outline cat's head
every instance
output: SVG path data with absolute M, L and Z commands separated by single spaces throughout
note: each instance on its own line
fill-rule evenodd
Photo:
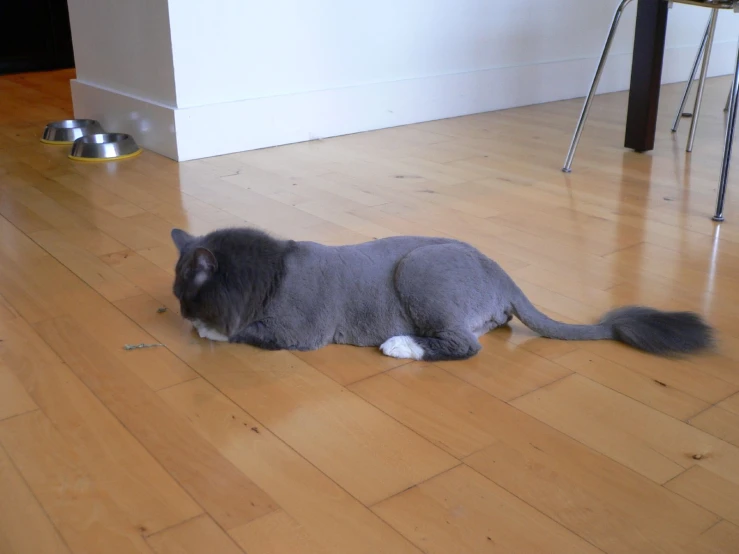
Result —
M 209 328 L 227 334 L 225 329 L 228 310 L 228 303 L 221 265 L 218 260 L 219 255 L 208 242 L 207 237 L 196 237 L 180 229 L 173 229 L 171 233 L 172 239 L 179 252 L 179 258 L 176 265 L 173 292 L 179 301 L 182 317 L 192 322 L 200 322 Z
M 201 322 L 208 328 L 227 336 L 244 323 L 254 321 L 263 315 L 264 311 L 278 289 L 285 273 L 285 258 L 294 246 L 294 242 L 276 240 L 260 230 L 248 228 L 228 228 L 214 231 L 199 238 L 179 229 L 171 230 L 172 239 L 179 252 L 173 291 L 180 302 L 182 316 L 193 322 Z

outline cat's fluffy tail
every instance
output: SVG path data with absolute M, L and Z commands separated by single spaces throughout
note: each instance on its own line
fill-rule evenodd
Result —
M 607 313 L 597 325 L 573 325 L 555 321 L 536 309 L 519 289 L 520 294 L 513 302 L 514 313 L 526 326 L 544 337 L 563 340 L 616 340 L 641 350 L 659 355 L 675 355 L 691 353 L 709 348 L 714 344 L 713 330 L 699 315 L 689 312 L 665 312 L 646 307 L 634 306 L 619 308 Z

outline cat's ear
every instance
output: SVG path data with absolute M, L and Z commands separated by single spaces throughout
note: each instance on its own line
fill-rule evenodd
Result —
M 175 245 L 180 252 L 184 250 L 189 243 L 193 241 L 195 237 L 183 230 L 175 228 L 171 232 L 171 237 Z
M 192 267 L 194 271 L 194 284 L 198 287 L 202 286 L 216 271 L 218 267 L 217 261 L 214 254 L 206 248 L 199 247 L 193 252 Z

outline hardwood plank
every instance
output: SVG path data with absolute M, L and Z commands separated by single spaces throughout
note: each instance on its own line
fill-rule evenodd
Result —
M 580 268 L 562 267 L 556 272 L 549 269 L 541 264 L 536 261 L 520 269 L 512 270 L 510 273 L 514 280 L 532 284 L 544 288 L 593 307 L 603 313 L 613 307 L 614 298 L 608 291 L 599 289 L 592 281 L 587 272 L 582 272 Z M 612 287 L 613 279 L 608 280 Z
M 165 245 L 169 242 L 168 236 L 154 231 L 127 218 L 118 217 L 104 208 L 97 206 L 86 197 L 73 192 L 59 185 L 55 180 L 43 177 L 32 180 L 33 186 L 33 192 L 27 190 L 26 194 L 30 197 L 26 202 L 40 206 L 52 213 L 52 217 L 56 218 L 58 213 L 62 213 L 65 218 L 70 220 L 78 227 L 87 227 L 94 226 L 107 235 L 132 249 L 137 249 Z
M 44 511 L 11 461 L 2 447 L 0 447 L 0 552 L 11 554 L 70 554 L 68 549 Z
M 381 206 L 380 210 L 386 213 L 401 217 L 426 226 L 442 236 L 450 236 L 470 243 L 477 246 L 483 241 L 506 236 L 516 231 L 487 219 L 480 219 L 452 209 L 432 206 L 411 207 L 393 202 Z
M 111 353 L 154 389 L 165 387 L 194 377 L 192 370 L 165 349 L 140 350 L 132 353 L 123 351 L 124 344 L 151 343 L 155 341 L 108 302 L 93 291 L 68 269 L 48 255 L 22 267 L 15 266 L 13 274 L 4 275 L 3 250 L 0 246 L 0 289 L 16 311 L 32 323 L 46 320 L 63 315 L 72 315 L 77 322 L 109 349 Z M 30 250 L 40 249 L 35 243 L 29 241 L 26 246 Z M 153 309 L 156 314 L 161 304 Z
M 0 420 L 34 410 L 38 408 L 8 366 L 0 361 Z M 3 327 L 0 323 L 0 334 L 3 334 Z
M 412 540 L 417 546 L 430 554 L 458 551 L 469 553 L 496 552 L 582 552 L 595 553 L 601 551 L 558 524 L 468 467 L 460 466 L 376 505 L 373 510 Z
M 167 271 L 132 250 L 126 250 L 101 257 L 101 261 L 141 289 L 140 293 L 144 291 L 158 300 L 164 305 L 175 311 L 179 310 L 179 304 L 172 293 L 173 275 L 172 271 Z M 170 245 L 169 250 L 175 250 L 174 245 Z
M 65 228 L 63 229 L 56 229 L 58 235 L 62 236 L 66 242 L 76 247 L 84 250 L 96 256 L 100 256 L 111 253 L 125 250 L 126 246 L 94 228 Z M 30 237 L 33 233 L 28 233 Z
M 436 443 L 461 443 L 466 439 L 470 445 L 477 436 L 479 444 L 489 441 L 489 445 L 466 458 L 466 463 L 491 479 L 499 485 L 603 550 L 610 552 L 672 552 L 695 538 L 716 520 L 710 513 L 672 494 L 645 478 L 476 388 L 430 364 L 411 364 L 356 384 L 357 393 L 365 394 L 399 420 Z M 465 416 L 467 425 L 458 429 L 459 437 L 453 442 L 448 438 L 457 419 Z M 679 520 L 689 526 L 676 535 L 672 530 Z M 391 379 L 403 385 L 402 394 L 392 392 L 400 387 L 385 384 Z M 374 384 L 382 381 L 382 388 Z
M 174 271 L 178 257 L 178 253 L 176 249 L 169 246 L 164 247 L 156 247 L 139 251 L 138 254 L 151 262 L 161 269 L 165 270 L 174 280 Z
M 527 509 L 500 513 L 499 498 L 515 507 L 524 502 L 568 537 L 574 533 L 601 551 L 686 554 L 736 552 L 739 487 L 736 429 L 739 406 L 738 225 L 730 215 L 739 207 L 738 197 L 728 196 L 725 223 L 710 222 L 724 133 L 722 118 L 704 118 L 694 156 L 685 156 L 669 133 L 658 133 L 650 156 L 624 153 L 617 140 L 624 127 L 627 93 L 602 95 L 593 107 L 572 175 L 558 171 L 581 105 L 578 99 L 456 118 L 181 163 L 147 152 L 123 164 L 74 164 L 62 149 L 41 144 L 37 137 L 46 122 L 73 116 L 68 84 L 74 70 L 26 75 L 0 76 L 0 392 L 0 440 L 10 440 L 11 482 L 25 507 L 37 496 L 36 513 L 48 511 L 50 524 L 33 515 L 10 530 L 14 546 L 47 540 L 55 525 L 71 552 L 154 552 L 141 535 L 162 536 L 161 548 L 215 550 L 215 540 L 248 551 L 353 553 L 492 550 L 521 539 L 515 531 L 495 545 L 476 543 L 485 527 L 510 521 L 505 530 L 520 530 L 528 521 Z M 720 340 L 716 353 L 676 361 L 653 357 L 616 343 L 556 341 L 540 338 L 517 321 L 482 338 L 485 350 L 471 361 L 433 365 L 388 359 L 372 348 L 331 347 L 310 353 L 271 353 L 201 340 L 179 316 L 179 305 L 171 291 L 176 253 L 168 234 L 173 226 L 201 234 L 221 226 L 253 224 L 284 238 L 350 244 L 396 234 L 454 237 L 471 243 L 507 269 L 539 308 L 562 322 L 594 322 L 610 307 L 633 303 L 702 313 L 717 329 Z M 438 485 L 471 483 L 459 461 L 485 474 L 485 500 L 455 489 L 452 496 L 475 509 L 459 514 Z M 401 533 L 364 506 L 378 503 L 409 508 L 393 514 L 404 526 L 415 520 L 440 522 L 425 533 L 410 526 Z M 709 79 L 703 103 L 722 106 L 730 78 Z M 677 105 L 683 85 L 662 86 L 662 101 Z M 560 431 L 504 402 L 520 402 Z M 122 345 L 158 342 L 167 346 L 128 351 Z M 670 110 L 659 115 L 658 128 L 669 128 Z M 60 464 L 42 457 L 54 448 Z M 513 551 L 552 550 L 545 544 Z M 63 361 L 35 333 L 50 341 Z
M 39 231 L 31 235 L 32 239 L 95 290 L 108 300 L 113 301 L 140 294 L 141 290 L 118 273 L 102 262 L 94 255 L 67 242 L 57 231 Z
M 119 508 L 144 532 L 155 532 L 194 516 L 203 511 L 162 468 L 159 464 L 81 382 L 23 320 L 0 322 L 0 332 L 8 338 L 0 345 L 0 360 L 9 368 L 33 400 L 43 411 L 60 436 L 84 461 L 87 471 L 105 485 L 105 491 L 114 498 Z
M 355 209 L 350 212 L 353 215 L 371 222 L 391 230 L 396 234 L 418 236 L 444 236 L 444 234 L 431 229 L 426 225 L 422 224 L 400 217 L 382 211 L 381 206 L 386 203 L 384 201 L 381 205 Z
M 712 471 L 697 464 L 669 482 L 665 486 L 669 489 L 719 515 L 735 524 L 739 525 L 739 505 L 736 500 L 739 489 L 739 484 L 728 480 L 718 475 Z
M 207 515 L 202 515 L 148 537 L 147 542 L 156 554 L 243 554 L 243 552 L 219 526 Z
M 304 528 L 284 511 L 277 511 L 232 530 L 230 534 L 246 553 L 255 552 L 262 554 L 324 554 L 328 551 L 316 544 Z
M 655 409 L 681 420 L 686 420 L 709 407 L 709 404 L 682 391 L 674 388 L 663 382 L 632 370 L 585 350 L 577 350 L 555 358 L 556 362 L 590 379 Z
M 686 554 L 731 554 L 736 551 L 736 545 L 739 544 L 739 527 L 726 521 L 721 521 L 704 533 L 685 550 Z
M 734 413 L 717 406 L 710 408 L 694 417 L 688 421 L 693 426 L 734 445 L 739 447 L 739 414 Z
M 717 521 L 717 517 L 617 463 L 522 413 L 512 409 L 496 407 L 499 438 L 497 442 L 466 459 L 466 463 L 514 495 L 606 552 L 613 553 L 642 552 L 676 552 L 692 542 Z
M 739 414 L 739 394 L 735 394 L 717 404 L 722 408 L 734 414 Z
M 0 217 L 0 249 L 7 258 L 17 264 L 21 264 L 38 260 L 48 260 L 50 257 L 43 249 L 37 245 L 27 236 L 18 230 L 16 227 L 3 217 Z
M 314 542 L 329 552 L 339 554 L 348 552 L 372 554 L 376 552 L 419 553 L 407 541 L 379 519 L 348 493 L 282 441 L 272 432 L 205 381 L 198 379 L 158 392 L 167 403 L 190 420 L 198 432 L 263 489 L 308 533 Z M 234 537 L 247 551 L 252 540 L 259 540 L 267 515 L 231 530 Z
M 651 409 L 644 405 L 579 375 L 574 375 L 513 401 L 514 406 L 647 477 L 659 483 L 663 483 L 680 474 L 685 469 L 699 463 L 722 464 L 736 462 L 737 466 L 732 473 L 739 483 L 739 449 L 728 444 L 683 422 Z M 608 433 L 603 433 L 601 429 L 608 429 Z
M 228 530 L 276 509 L 271 499 L 205 441 L 198 436 L 187 422 L 168 409 L 161 399 L 71 319 L 63 316 L 37 325 L 38 332 L 80 379 L 104 402 L 107 407 L 195 500 L 209 512 L 218 523 Z
M 215 344 L 200 340 L 193 344 L 163 318 L 155 317 L 152 300 L 146 297 L 139 297 L 115 303 L 126 313 L 242 408 L 260 421 L 279 437 L 362 502 L 370 505 L 458 464 L 457 460 L 418 436 L 287 351 L 269 352 L 238 344 Z
M 534 211 L 535 217 L 523 218 L 517 213 L 506 213 L 490 218 L 496 222 L 521 231 L 532 232 L 538 235 L 545 235 L 564 242 L 574 242 L 584 252 L 600 256 L 606 255 L 641 242 L 641 238 L 635 234 L 631 236 L 621 233 L 596 233 L 591 226 L 587 226 L 588 232 L 583 232 L 587 225 L 576 219 L 574 225 L 566 226 L 561 223 L 557 224 L 549 211 Z
M 197 374 L 181 360 L 166 348 L 152 348 L 127 351 L 123 348 L 127 344 L 156 343 L 156 340 L 103 298 L 88 289 L 75 294 L 67 295 L 64 300 L 64 314 L 68 315 L 100 344 L 106 348 L 110 354 L 151 388 L 156 390 L 195 378 Z M 151 312 L 156 317 L 166 317 L 169 313 L 160 311 L 162 304 L 157 302 Z M 177 327 L 183 334 L 187 332 L 181 325 Z
M 61 305 L 72 293 L 86 290 L 86 285 L 40 247 L 12 226 L 3 229 L 3 236 L 6 240 L 0 242 L 0 292 L 17 312 L 32 323 L 65 313 Z
M 51 423 L 39 410 L 0 422 L 0 441 L 71 550 L 77 554 L 98 554 L 102 551 L 121 553 L 152 554 L 147 546 L 135 519 L 130 519 L 118 506 L 115 499 L 106 491 L 105 483 L 96 478 L 86 470 L 84 456 L 75 452 L 57 432 Z
M 622 344 L 604 341 L 600 342 L 582 343 L 581 348 L 619 365 L 624 366 L 648 377 L 664 383 L 671 387 L 711 404 L 721 401 L 737 390 L 737 385 L 714 376 L 702 370 L 702 364 L 693 360 L 674 360 L 650 356 Z
M 10 195 L 5 191 L 0 188 L 0 214 L 9 222 L 25 233 L 31 233 L 37 231 L 50 229 L 51 227 L 47 222 L 27 207 L 14 201 Z
M 18 313 L 6 299 L 0 294 L 0 320 L 8 320 L 13 319 L 19 317 Z
M 3 189 L 5 201 L 13 206 L 12 210 L 15 214 L 20 210 L 27 213 L 36 221 L 40 221 L 46 226 L 59 229 L 90 229 L 92 225 L 68 209 L 27 184 L 38 179 L 38 175 L 29 175 L 25 170 L 20 176 L 24 186 L 11 188 L 0 184 Z M 17 175 L 17 170 L 10 175 Z
M 456 457 L 461 458 L 479 450 L 495 441 L 494 426 L 486 419 L 485 404 L 489 398 L 487 394 L 466 384 L 431 364 L 414 363 L 350 385 L 349 389 Z M 443 388 L 447 394 L 441 395 L 433 393 Z

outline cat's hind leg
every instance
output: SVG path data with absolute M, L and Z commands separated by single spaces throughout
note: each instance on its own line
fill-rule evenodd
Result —
M 410 336 L 396 336 L 389 339 L 380 346 L 381 351 L 388 356 L 398 358 L 428 361 L 442 361 L 461 360 L 470 358 L 480 351 L 481 346 L 475 335 L 468 331 L 456 330 L 447 330 L 432 337 Z
M 389 356 L 435 361 L 468 359 L 478 353 L 482 349 L 477 337 L 507 321 L 506 306 L 495 286 L 494 263 L 470 246 L 459 243 L 449 243 L 419 247 L 409 253 L 398 263 L 395 274 L 395 285 L 399 300 L 413 326 L 415 337 L 393 337 L 381 346 L 382 351 Z

